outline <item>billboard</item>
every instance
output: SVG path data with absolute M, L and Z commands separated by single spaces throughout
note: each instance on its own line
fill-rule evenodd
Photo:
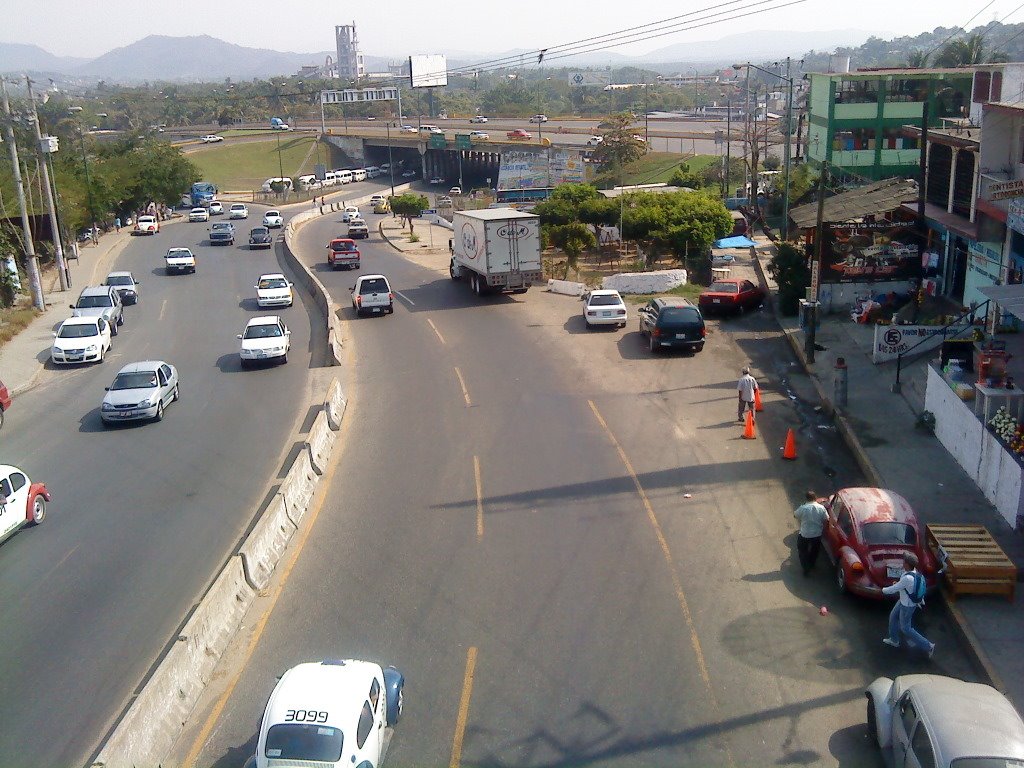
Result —
M 570 86 L 577 87 L 597 86 L 602 87 L 610 84 L 610 74 L 606 72 L 601 73 L 589 71 L 573 71 L 568 74 L 568 82 Z
M 412 88 L 447 86 L 447 74 L 446 57 L 442 55 L 411 55 L 409 59 L 410 84 Z
M 352 89 L 329 91 L 321 91 L 321 104 L 342 104 L 394 100 L 398 99 L 398 87 L 382 87 L 380 88 Z
M 921 274 L 921 258 L 919 254 L 918 236 L 912 222 L 875 221 L 849 225 L 828 225 L 823 252 L 825 265 L 820 278 L 822 283 L 897 281 L 919 278 Z
M 581 151 L 568 149 L 552 150 L 548 152 L 518 150 L 502 151 L 499 172 L 497 188 L 499 192 L 521 190 L 552 188 L 564 183 L 584 183 L 587 179 L 586 167 Z

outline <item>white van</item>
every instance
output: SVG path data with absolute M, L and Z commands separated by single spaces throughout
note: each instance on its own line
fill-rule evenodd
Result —
M 440 132 L 438 126 L 430 124 L 421 124 L 419 128 L 419 133 L 425 133 Z
M 274 177 L 272 178 L 268 178 L 262 185 L 262 191 L 267 192 L 273 191 L 271 184 L 284 184 L 284 191 L 293 192 L 293 183 L 291 178 Z
M 314 175 L 310 174 L 297 177 L 301 189 L 306 190 L 316 188 L 321 185 Z
M 379 176 L 381 172 L 380 168 L 376 166 L 368 166 L 365 170 L 367 178 L 375 178 Z
M 332 171 L 326 171 L 324 180 L 323 181 L 323 186 L 334 186 L 339 183 L 337 175 Z
M 365 181 L 367 177 L 367 173 L 365 169 L 356 169 L 352 171 L 352 177 L 355 182 Z
M 335 172 L 337 175 L 340 184 L 347 184 L 351 183 L 353 179 L 352 171 L 348 170 L 340 169 Z

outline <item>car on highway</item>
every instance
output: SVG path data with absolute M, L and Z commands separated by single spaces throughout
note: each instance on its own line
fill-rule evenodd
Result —
M 1006 768 L 1024 765 L 1024 721 L 1007 698 L 992 686 L 934 674 L 908 674 L 891 678 L 879 676 L 867 689 L 867 729 L 869 740 L 880 748 L 885 766 L 911 766 L 918 768 Z
M 233 203 L 229 209 L 229 219 L 248 219 L 248 209 L 246 205 L 242 203 Z
M 893 491 L 874 487 L 854 487 L 841 489 L 826 500 L 822 500 L 828 514 L 821 541 L 824 550 L 835 568 L 836 583 L 840 591 L 876 599 L 888 599 L 880 590 L 900 580 L 904 572 L 903 554 L 913 552 L 918 558 L 918 570 L 924 576 L 928 591 L 935 589 L 938 583 L 938 565 L 927 544 L 924 529 L 910 504 L 901 496 Z
M 249 238 L 249 249 L 271 248 L 273 244 L 273 237 L 267 227 L 263 226 L 251 228 Z
M 313 765 L 340 768 L 370 768 L 380 765 L 393 727 L 400 721 L 404 700 L 404 676 L 394 666 L 382 667 L 374 662 L 347 659 L 300 663 L 288 670 L 281 676 L 269 698 L 260 724 L 255 756 L 247 764 L 254 763 L 256 768 L 269 768 L 276 765 Z
M 188 216 L 188 221 L 193 223 L 198 222 L 208 222 L 210 217 L 209 212 L 206 208 L 196 207 L 192 208 Z
M 195 273 L 196 269 L 196 258 L 189 248 L 185 247 L 175 247 L 169 249 L 165 257 L 165 272 L 169 275 L 176 273 Z
M 484 141 L 489 139 L 489 134 L 486 132 L 477 130 L 470 132 L 469 136 L 471 141 L 476 140 Z
M 234 225 L 229 222 L 216 222 L 209 228 L 209 241 L 211 245 L 233 245 L 235 238 L 235 230 Z
M 283 218 L 279 210 L 273 209 L 266 211 L 263 218 L 263 226 L 270 228 L 279 228 L 283 227 Z
M 453 207 L 453 202 L 451 197 L 447 195 L 441 195 L 436 198 L 435 206 L 439 208 L 446 207 Z
M 471 123 L 488 123 L 488 117 L 481 115 L 477 115 L 469 119 Z
M 139 299 L 139 291 L 140 281 L 136 279 L 132 273 L 128 271 L 116 271 L 108 274 L 103 285 L 114 287 L 119 295 L 123 305 L 133 305 L 138 303 Z
M 8 388 L 1 380 L 0 382 L 0 429 L 3 426 L 5 414 L 11 407 L 13 400 Z
M 328 250 L 328 264 L 335 270 L 340 268 L 349 269 L 359 269 L 361 256 L 360 252 L 352 238 L 335 238 L 326 246 Z
M 364 239 L 369 237 L 369 230 L 365 221 L 360 218 L 354 218 L 349 221 L 348 232 L 348 237 L 354 239 Z
M 209 214 L 212 216 L 217 215 L 223 215 L 224 211 L 223 204 L 216 200 L 211 200 L 208 205 Z
M 241 342 L 239 351 L 241 367 L 245 368 L 256 362 L 277 361 L 287 364 L 287 358 L 290 347 L 290 332 L 282 319 L 278 316 L 263 316 L 253 318 L 247 323 L 242 333 L 236 336 Z
M 401 178 L 414 178 L 418 175 L 416 170 L 410 169 L 401 173 Z
M 528 122 L 539 124 L 548 122 L 547 116 L 543 114 L 538 114 L 530 117 Z
M 352 288 L 352 305 L 357 317 L 367 313 L 374 314 L 393 313 L 393 306 L 394 296 L 387 278 L 380 273 L 360 276 Z
M 640 335 L 648 337 L 648 345 L 651 352 L 656 353 L 664 349 L 683 349 L 693 354 L 701 351 L 705 345 L 706 329 L 704 321 L 699 309 L 687 300 L 680 297 L 656 297 L 638 310 Z
M 416 127 L 411 125 L 406 125 L 404 124 L 400 126 L 400 132 L 416 134 L 418 131 Z
M 0 507 L 0 541 L 8 538 L 25 526 L 37 525 L 43 521 L 46 514 L 46 504 L 51 501 L 51 496 L 44 483 L 33 483 L 24 471 L 13 465 L 0 465 L 0 496 L 4 500 Z
M 454 186 L 449 189 L 448 195 L 452 196 L 462 195 L 462 190 L 460 186 Z
M 104 317 L 73 317 L 63 321 L 54 333 L 50 353 L 50 359 L 55 364 L 79 364 L 93 362 L 101 363 L 112 346 L 110 324 Z
M 342 214 L 342 223 L 349 223 L 354 218 L 361 218 L 359 208 L 351 205 L 344 208 Z
M 118 334 L 118 327 L 124 324 L 123 306 L 119 294 L 113 287 L 101 285 L 87 287 L 83 289 L 74 305 L 70 305 L 73 317 L 103 317 L 111 326 L 111 334 L 115 336 Z
M 201 142 L 206 143 L 214 143 L 221 142 L 225 139 L 219 135 L 206 135 L 201 137 L 200 138 Z
M 765 299 L 765 292 L 749 280 L 745 279 L 718 279 L 700 293 L 698 299 L 698 306 L 705 315 L 713 313 L 740 313 L 760 307 Z
M 524 129 L 514 129 L 506 133 L 507 138 L 513 140 L 527 140 L 532 139 L 532 134 Z
M 429 179 L 429 184 L 434 185 L 441 185 L 445 183 L 445 179 L 442 177 L 436 176 Z
M 255 287 L 257 294 L 257 306 L 262 307 L 291 307 L 293 303 L 292 283 L 287 280 L 282 273 L 268 273 L 260 276 Z
M 387 197 L 382 194 L 375 194 L 370 197 L 369 202 L 369 206 L 374 206 L 380 203 L 387 203 Z
M 601 325 L 611 325 L 625 328 L 628 318 L 626 306 L 618 290 L 602 289 L 588 292 L 581 297 L 583 304 L 583 316 L 586 328 L 589 330 Z
M 133 236 L 138 235 L 156 235 L 159 231 L 159 224 L 157 220 L 154 216 L 145 215 L 138 217 L 131 233 Z
M 101 404 L 100 413 L 104 426 L 114 423 L 143 420 L 162 421 L 166 407 L 179 399 L 179 376 L 176 368 L 163 360 L 153 360 L 132 363 L 122 367 L 106 391 Z

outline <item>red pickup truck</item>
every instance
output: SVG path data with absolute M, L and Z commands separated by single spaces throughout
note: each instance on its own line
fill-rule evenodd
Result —
M 360 269 L 360 252 L 353 239 L 345 238 L 334 238 L 327 247 L 328 251 L 328 264 L 334 269 L 344 268 L 349 269 Z

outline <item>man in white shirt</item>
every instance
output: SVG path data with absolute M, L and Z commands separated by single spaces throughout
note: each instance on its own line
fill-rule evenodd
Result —
M 751 375 L 748 367 L 744 367 L 741 372 L 741 376 L 737 382 L 738 400 L 738 413 L 737 420 L 742 421 L 744 417 L 744 411 L 749 410 L 753 417 L 754 411 L 755 397 L 755 393 L 759 388 L 756 379 Z
M 806 502 L 794 511 L 794 516 L 799 520 L 799 530 L 797 540 L 797 551 L 804 576 L 808 576 L 815 565 L 820 549 L 823 530 L 828 514 L 824 506 L 818 502 L 816 492 L 809 489 L 806 493 Z
M 918 559 L 914 553 L 906 552 L 903 556 L 905 573 L 896 583 L 882 589 L 883 594 L 899 593 L 898 601 L 889 615 L 889 635 L 883 639 L 884 644 L 899 648 L 903 637 L 911 647 L 915 646 L 926 653 L 930 660 L 934 652 L 936 646 L 912 627 L 912 619 L 914 612 L 923 605 L 923 599 L 919 604 L 913 600 L 914 589 L 919 579 L 925 578 L 917 571 Z

